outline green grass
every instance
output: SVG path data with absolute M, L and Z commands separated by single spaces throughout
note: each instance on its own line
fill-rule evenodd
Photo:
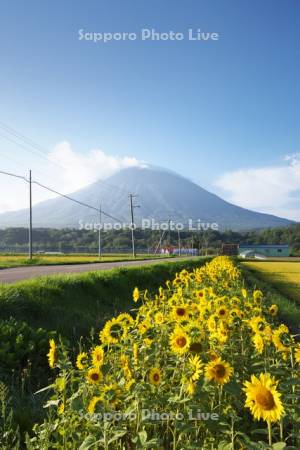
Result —
M 104 254 L 99 261 L 98 255 L 77 254 L 67 255 L 34 255 L 33 259 L 30 260 L 22 254 L 16 255 L 2 254 L 0 257 L 0 269 L 20 267 L 20 266 L 33 265 L 37 266 L 44 265 L 56 265 L 79 264 L 84 264 L 104 262 L 113 262 L 135 260 L 158 259 L 167 256 L 163 255 L 138 255 L 134 259 L 131 254 Z
M 185 260 L 152 264 L 146 266 L 122 268 L 104 271 L 90 272 L 78 274 L 49 276 L 8 285 L 0 285 L 0 319 L 6 319 L 13 317 L 17 320 L 22 320 L 34 327 L 42 327 L 48 330 L 56 330 L 64 336 L 71 339 L 88 334 L 91 328 L 100 329 L 104 321 L 119 312 L 128 310 L 135 307 L 132 298 L 132 291 L 136 285 L 141 289 L 155 290 L 168 279 L 173 278 L 177 272 L 185 268 L 189 270 L 201 265 L 206 262 L 207 258 L 194 258 Z
M 264 294 L 267 304 L 276 304 L 279 308 L 279 316 L 280 320 L 289 326 L 293 333 L 298 334 L 300 333 L 300 304 L 296 300 L 285 295 L 278 290 L 278 285 L 272 282 L 272 278 L 265 279 L 261 276 L 261 272 L 255 270 L 247 264 L 243 263 L 239 265 L 243 273 L 246 284 L 246 286 L 252 289 L 260 289 Z

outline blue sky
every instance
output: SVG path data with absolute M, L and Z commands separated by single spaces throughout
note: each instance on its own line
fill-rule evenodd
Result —
M 51 151 L 56 148 L 55 158 L 71 166 L 75 158 L 74 179 L 80 161 L 92 163 L 91 149 L 101 149 L 107 157 L 122 159 L 128 157 L 173 169 L 229 200 L 250 208 L 300 219 L 300 181 L 300 124 L 299 55 L 300 3 L 294 0 L 163 0 L 79 0 L 25 1 L 3 0 L 0 21 L 1 88 L 0 121 L 5 122 Z M 78 40 L 78 30 L 97 32 L 139 32 L 144 27 L 166 32 L 170 30 L 186 33 L 189 28 L 219 33 L 220 39 L 214 42 L 168 41 L 144 41 L 97 43 Z M 54 165 L 7 141 L 0 129 L 0 167 L 23 174 L 30 165 L 36 172 L 48 177 L 54 187 L 69 190 L 75 188 L 63 176 L 56 178 Z M 1 210 L 18 208 L 21 204 L 18 194 L 12 203 L 7 199 L 0 206 Z M 86 174 L 79 187 L 90 177 Z M 63 148 L 61 157 L 57 148 Z

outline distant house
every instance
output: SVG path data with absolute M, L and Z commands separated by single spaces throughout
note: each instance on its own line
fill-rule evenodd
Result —
M 255 245 L 239 244 L 239 255 L 246 258 L 250 257 L 288 257 L 290 254 L 290 249 L 289 245 L 281 244 L 275 245 L 271 244 Z
M 239 253 L 239 246 L 238 244 L 224 243 L 222 245 L 221 251 L 221 255 L 232 256 L 237 256 Z

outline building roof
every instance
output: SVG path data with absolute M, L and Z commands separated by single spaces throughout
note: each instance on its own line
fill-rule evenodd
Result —
M 239 248 L 275 248 L 289 248 L 289 245 L 287 244 L 260 244 L 256 245 L 250 244 L 241 244 L 240 243 Z

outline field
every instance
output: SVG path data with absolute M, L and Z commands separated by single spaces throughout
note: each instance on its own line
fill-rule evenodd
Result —
M 0 417 L 0 448 L 6 450 L 68 448 L 115 450 L 139 449 L 172 450 L 202 449 L 207 450 L 276 450 L 300 448 L 300 408 L 298 400 L 300 393 L 300 346 L 288 327 L 292 325 L 299 328 L 300 306 L 279 293 L 271 285 L 255 276 L 260 272 L 244 263 L 237 263 L 225 256 L 212 259 L 196 258 L 178 262 L 172 261 L 144 267 L 125 268 L 77 275 L 48 277 L 0 287 L 0 341 L 6 343 L 0 352 L 0 403 L 2 410 Z M 18 435 L 23 443 L 19 444 Z
M 248 268 L 256 274 L 256 276 L 274 286 L 278 291 L 292 300 L 294 300 L 300 304 L 300 261 L 281 261 L 262 261 L 248 262 L 242 263 Z
M 131 254 L 105 254 L 99 259 L 98 255 L 77 254 L 65 255 L 35 255 L 31 261 L 23 254 L 14 255 L 4 254 L 6 255 L 0 254 L 0 269 L 6 268 L 17 267 L 27 265 L 54 265 L 77 264 L 83 264 L 103 262 L 112 262 L 132 260 L 133 258 Z M 167 255 L 149 255 L 137 255 L 136 260 L 141 260 L 159 258 Z

